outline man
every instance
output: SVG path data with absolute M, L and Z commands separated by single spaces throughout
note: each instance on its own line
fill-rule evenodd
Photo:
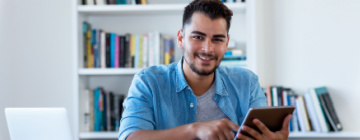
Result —
M 120 127 L 119 139 L 166 139 L 234 139 L 235 135 L 232 131 L 237 131 L 247 112 L 250 107 L 259 106 L 266 106 L 266 99 L 259 85 L 257 76 L 247 69 L 237 68 L 218 67 L 226 50 L 230 38 L 228 34 L 232 12 L 218 0 L 195 0 L 188 5 L 185 9 L 183 17 L 183 28 L 177 32 L 177 42 L 179 47 L 184 50 L 184 54 L 182 58 L 179 62 L 168 65 L 154 66 L 143 70 L 135 75 L 129 90 L 128 96 L 124 103 L 124 109 L 123 116 Z M 253 129 L 246 126 L 242 128 L 257 139 L 287 139 L 289 133 L 288 129 L 289 115 L 284 121 L 282 130 L 277 132 L 271 132 L 258 120 L 254 118 L 254 122 L 259 127 L 263 134 L 259 133 Z M 243 135 L 238 135 L 237 139 L 251 139 Z

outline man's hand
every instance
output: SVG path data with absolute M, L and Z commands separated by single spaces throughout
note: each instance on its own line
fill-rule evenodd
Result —
M 236 132 L 239 128 L 239 126 L 231 122 L 230 120 L 226 119 L 219 119 L 221 120 L 217 120 L 206 122 L 199 122 L 192 124 L 191 128 L 195 131 L 193 132 L 196 133 L 196 137 L 199 139 L 204 140 L 230 140 L 234 139 L 235 135 L 232 131 L 232 130 Z
M 262 134 L 251 128 L 246 126 L 243 126 L 242 129 L 252 136 L 257 140 L 287 140 L 289 135 L 289 123 L 291 116 L 292 115 L 289 115 L 284 119 L 282 129 L 279 131 L 273 132 L 268 129 L 260 120 L 256 119 L 253 120 L 253 123 L 259 128 L 262 133 Z M 237 139 L 244 140 L 251 140 L 254 139 L 241 134 L 239 134 L 237 138 Z

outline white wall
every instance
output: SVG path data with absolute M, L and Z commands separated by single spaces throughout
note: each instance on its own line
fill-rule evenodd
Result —
M 360 30 L 360 0 L 259 0 L 257 4 L 258 8 L 257 44 L 259 45 L 258 52 L 258 70 L 262 86 L 275 85 L 281 85 L 293 88 L 297 93 L 302 94 L 306 92 L 308 88 L 319 86 L 327 86 L 332 98 L 337 112 L 344 127 L 344 131 L 360 131 L 360 112 L 358 108 L 360 97 Z
M 4 108 L 7 107 L 66 107 L 69 113 L 69 117 L 72 117 L 73 97 L 73 83 L 72 73 L 73 67 L 72 54 L 72 33 L 71 29 L 72 23 L 72 0 L 0 0 L 0 68 L 0 85 L 1 89 L 0 94 L 0 140 L 6 140 L 10 139 L 5 119 Z

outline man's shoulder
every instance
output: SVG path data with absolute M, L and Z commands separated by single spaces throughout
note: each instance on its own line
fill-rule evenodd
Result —
M 234 78 L 241 76 L 239 77 L 258 77 L 250 70 L 245 68 L 237 67 L 231 67 L 223 66 L 219 66 L 219 68 L 218 69 L 221 76 L 226 76 Z
M 168 75 L 170 73 L 175 71 L 176 69 L 176 67 L 177 63 L 171 63 L 173 64 L 165 65 L 159 65 L 151 66 L 147 68 L 142 69 L 138 74 L 137 72 L 137 75 L 142 76 L 155 76 Z

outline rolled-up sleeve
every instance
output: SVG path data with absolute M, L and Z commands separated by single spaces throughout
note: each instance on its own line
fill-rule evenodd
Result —
M 119 140 L 124 140 L 129 135 L 134 132 L 138 130 L 149 130 L 154 129 L 154 125 L 155 123 L 154 119 L 153 102 L 153 98 L 150 87 L 148 82 L 146 82 L 146 79 L 143 74 L 136 74 L 133 79 L 133 80 L 129 89 L 128 96 L 123 103 L 124 109 L 120 123 L 119 138 Z

